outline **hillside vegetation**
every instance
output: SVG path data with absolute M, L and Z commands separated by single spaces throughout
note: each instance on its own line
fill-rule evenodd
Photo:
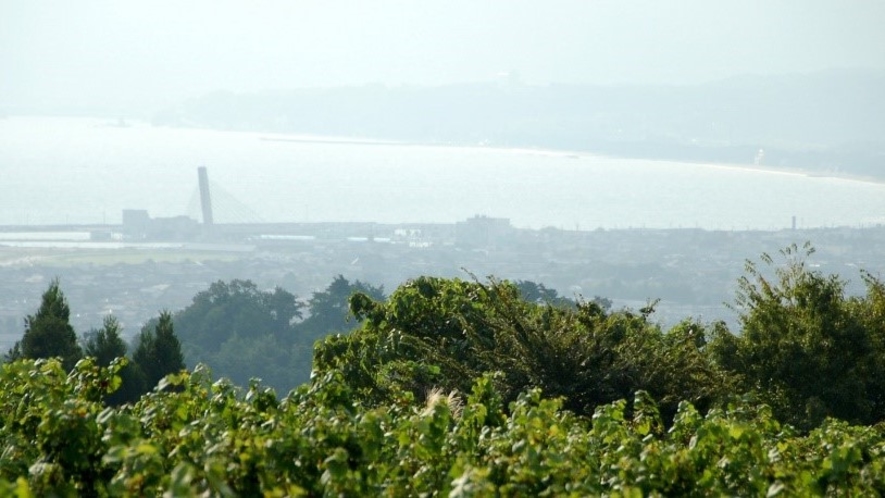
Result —
M 885 285 L 867 273 L 864 296 L 846 297 L 843 281 L 805 266 L 811 247 L 790 246 L 777 260 L 763 255 L 762 264 L 748 263 L 735 304 L 742 328 L 734 335 L 722 324 L 705 324 L 689 319 L 666 332 L 650 320 L 654 303 L 637 311 L 608 309 L 602 301 L 543 301 L 543 295 L 526 300 L 525 289 L 505 281 L 420 278 L 400 286 L 383 302 L 359 291 L 350 297 L 350 310 L 361 322 L 354 331 L 318 341 L 310 380 L 282 397 L 256 380 L 243 388 L 215 378 L 205 366 L 171 374 L 135 402 L 112 405 L 107 397 L 123 383 L 124 357 L 103 367 L 87 357 L 69 372 L 58 359 L 22 359 L 2 365 L 0 399 L 0 486 L 6 494 L 129 496 L 159 495 L 282 496 L 435 496 L 856 495 L 885 493 L 883 421 L 885 417 Z

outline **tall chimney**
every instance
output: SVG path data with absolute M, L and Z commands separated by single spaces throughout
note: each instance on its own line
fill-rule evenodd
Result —
M 203 223 L 205 225 L 213 225 L 213 220 L 212 207 L 209 187 L 208 176 L 206 167 L 200 166 L 202 167 L 198 167 L 198 174 Z

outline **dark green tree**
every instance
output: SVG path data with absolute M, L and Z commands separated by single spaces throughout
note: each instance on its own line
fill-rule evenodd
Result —
M 127 351 L 127 347 L 125 342 L 120 335 L 122 329 L 117 319 L 113 315 L 109 315 L 104 318 L 102 328 L 92 330 L 85 335 L 83 347 L 84 356 L 94 357 L 98 365 L 106 367 L 116 358 L 125 356 Z
M 563 396 L 565 408 L 589 416 L 601 404 L 630 397 L 638 390 L 646 390 L 661 402 L 665 417 L 673 416 L 680 401 L 688 400 L 705 410 L 729 387 L 721 371 L 703 354 L 705 329 L 701 324 L 683 324 L 671 337 L 647 319 L 651 311 L 636 313 L 625 310 L 609 314 L 596 302 L 580 302 L 573 308 L 525 302 L 515 284 L 493 280 L 488 283 L 422 277 L 401 286 L 382 304 L 358 293 L 350 299 L 353 313 L 365 321 L 352 334 L 329 337 L 317 346 L 314 369 L 318 375 L 335 370 L 358 392 L 371 402 L 385 401 L 404 389 L 420 399 L 431 387 L 466 392 L 476 378 L 491 372 L 501 372 L 494 382 L 506 401 L 514 401 L 520 392 L 538 387 L 548 396 Z
M 252 379 L 261 379 L 262 384 L 272 388 L 279 394 L 284 395 L 290 390 L 309 381 L 312 361 L 312 344 L 298 341 L 291 343 L 283 343 L 270 334 L 262 337 L 244 337 L 234 336 L 223 344 L 219 351 L 200 361 L 211 367 L 214 374 L 230 379 L 234 384 L 247 387 Z
M 121 335 L 122 328 L 118 321 L 112 314 L 104 318 L 102 328 L 88 332 L 85 337 L 83 348 L 84 356 L 95 358 L 96 363 L 100 366 L 107 367 L 114 359 L 125 357 L 127 352 L 127 346 Z M 136 401 L 146 390 L 142 376 L 136 365 L 129 361 L 118 370 L 122 383 L 118 389 L 105 397 L 105 402 L 110 405 L 120 405 L 124 403 Z
M 883 381 L 885 377 L 881 316 L 874 318 L 882 309 L 879 294 L 882 285 L 874 279 L 868 278 L 869 296 L 862 298 L 848 298 L 845 294 L 845 282 L 835 275 L 825 275 L 808 267 L 807 259 L 815 252 L 809 243 L 800 249 L 795 244 L 781 251 L 786 263 L 776 265 L 771 257 L 763 254 L 762 261 L 773 271 L 765 271 L 752 262 L 747 262 L 747 275 L 740 279 L 736 304 L 742 328 L 741 334 L 736 336 L 721 332 L 714 335 L 709 349 L 713 359 L 740 379 L 742 390 L 755 391 L 762 400 L 771 405 L 777 418 L 806 430 L 816 427 L 827 417 L 835 417 L 854 423 L 872 423 L 885 420 L 883 401 Z
M 357 293 L 361 293 L 376 301 L 384 301 L 383 287 L 376 287 L 358 280 L 352 283 L 339 273 L 324 291 L 314 293 L 308 304 L 309 317 L 297 326 L 301 332 L 315 339 L 321 338 L 336 332 L 345 332 L 357 326 L 354 315 L 350 311 L 348 303 L 351 296 Z
M 82 356 L 82 351 L 78 343 L 77 336 L 69 322 L 70 310 L 66 299 L 59 287 L 58 279 L 52 281 L 46 292 L 42 296 L 41 304 L 36 314 L 25 317 L 25 331 L 22 338 L 7 355 L 8 359 L 13 360 L 20 357 L 33 359 L 57 357 L 61 359 L 64 368 L 70 370 Z
M 311 365 L 313 340 L 297 332 L 295 325 L 301 318 L 303 305 L 294 295 L 279 287 L 272 290 L 262 290 L 250 280 L 215 281 L 208 289 L 197 294 L 189 306 L 174 315 L 174 325 L 189 365 L 204 363 L 210 366 L 215 374 L 227 378 L 244 387 L 252 377 L 260 378 L 279 392 L 286 392 L 309 379 Z
M 520 293 L 522 299 L 531 303 L 542 304 L 550 304 L 556 306 L 575 306 L 575 301 L 559 295 L 558 291 L 548 288 L 542 283 L 537 283 L 532 281 L 520 280 L 514 283 Z
M 292 294 L 278 287 L 271 291 L 261 291 L 253 281 L 236 279 L 229 282 L 218 281 L 210 285 L 208 289 L 197 294 L 189 306 L 175 315 L 174 319 L 176 331 L 183 342 L 190 347 L 194 346 L 205 352 L 217 352 L 225 342 L 235 336 L 246 339 L 251 338 L 262 338 L 269 334 L 282 341 L 291 341 L 293 337 L 293 324 L 301 319 L 303 304 Z
M 174 331 L 172 316 L 168 311 L 163 311 L 160 316 L 155 326 L 152 330 L 149 325 L 144 328 L 139 335 L 132 359 L 143 377 L 147 388 L 152 390 L 163 377 L 169 374 L 178 372 L 185 368 L 180 342 Z
M 334 334 L 347 332 L 357 327 L 362 316 L 352 314 L 349 302 L 353 296 L 361 296 L 365 299 L 372 302 L 381 302 L 385 300 L 383 287 L 376 287 L 358 280 L 352 283 L 340 273 L 333 280 L 323 291 L 314 292 L 308 304 L 308 317 L 296 326 L 301 347 L 296 347 L 292 353 L 302 358 L 307 351 L 311 351 L 311 370 L 315 365 L 315 352 L 314 345 Z

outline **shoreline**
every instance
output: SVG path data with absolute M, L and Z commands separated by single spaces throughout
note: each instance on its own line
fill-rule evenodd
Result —
M 269 134 L 252 131 L 221 131 L 211 128 L 152 127 L 139 121 L 124 129 L 104 129 L 107 120 L 72 118 L 17 118 L 2 130 L 4 139 L 20 139 L 24 146 L 10 149 L 7 160 L 34 166 L 11 171 L 3 213 L 4 225 L 33 225 L 119 222 L 119 206 L 144 208 L 160 218 L 188 215 L 197 220 L 199 212 L 185 202 L 194 180 L 187 165 L 209 163 L 222 182 L 238 182 L 238 196 L 252 200 L 270 221 L 354 221 L 386 223 L 456 223 L 477 214 L 510 219 L 517 228 L 571 227 L 588 229 L 659 228 L 693 227 L 714 230 L 753 229 L 772 230 L 790 226 L 790 216 L 797 216 L 800 226 L 865 226 L 883 221 L 883 181 L 850 174 L 812 158 L 805 162 L 814 168 L 798 168 L 802 164 L 771 153 L 768 164 L 745 158 L 747 149 L 697 151 L 624 145 L 634 157 L 626 157 L 604 144 L 593 150 L 574 148 L 528 147 L 463 140 L 459 143 L 401 142 L 290 134 Z M 105 186 L 109 178 L 120 184 L 97 200 L 79 204 L 77 193 L 56 182 L 46 186 L 33 180 L 42 176 Z M 71 211 L 16 204 L 15 184 L 36 192 L 59 192 Z M 74 154 L 54 153 L 55 133 L 68 130 L 69 139 L 60 143 Z M 32 144 L 42 144 L 50 153 L 29 161 Z M 230 222 L 260 221 L 259 217 L 237 217 L 218 218 Z M 144 196 L 142 178 L 148 181 L 154 195 Z M 140 175 L 138 168 L 154 165 L 150 175 Z M 868 174 L 876 169 L 859 167 L 848 171 Z M 694 160 L 667 158 L 680 152 Z M 105 156 L 104 149 L 113 146 L 115 155 Z M 657 157 L 641 157 L 650 151 L 660 153 Z M 754 209 L 748 209 L 747 199 L 754 199 Z M 149 154 L 136 153 L 150 145 Z
M 459 148 L 483 150 L 487 149 L 520 153 L 539 153 L 576 159 L 595 158 L 643 161 L 697 165 L 717 168 L 738 169 L 763 173 L 773 173 L 794 175 L 812 178 L 826 178 L 881 185 L 885 184 L 885 177 L 880 177 L 848 173 L 820 171 L 798 167 L 780 167 L 740 163 L 714 162 L 674 157 L 645 157 L 627 154 L 613 154 L 599 153 L 592 150 L 570 149 L 563 149 L 515 145 L 500 145 L 476 143 L 417 141 L 408 141 L 386 138 L 367 138 L 355 136 L 333 135 L 321 135 L 271 131 L 227 129 L 184 125 L 179 126 L 167 125 L 156 126 L 148 121 L 137 119 L 126 119 L 126 127 L 143 126 L 160 129 L 204 131 L 222 133 L 234 133 L 251 135 L 263 142 L 318 144 L 331 145 L 360 145 Z M 94 121 L 93 125 L 103 125 L 109 127 L 118 127 L 115 120 L 105 117 L 77 116 L 13 115 L 5 115 L 3 120 L 28 119 L 69 119 Z
M 509 146 L 462 143 L 398 141 L 393 139 L 374 139 L 354 137 L 330 136 L 318 136 L 294 134 L 290 138 L 284 133 L 279 136 L 258 136 L 261 141 L 279 142 L 356 145 L 463 148 L 470 149 L 489 149 L 506 152 L 523 153 L 537 153 L 575 159 L 593 158 L 598 159 L 614 159 L 697 165 L 717 168 L 736 169 L 765 173 L 773 173 L 794 175 L 815 178 L 837 179 L 864 183 L 885 184 L 885 178 L 847 173 L 831 172 L 823 172 L 810 169 L 791 167 L 786 168 L 744 163 L 726 163 L 677 158 L 647 157 L 598 153 L 591 150 L 559 149 L 515 145 Z M 186 128 L 213 131 L 237 131 L 233 130 L 221 130 L 210 128 Z
M 532 153 L 576 159 L 592 158 L 597 159 L 613 159 L 696 165 L 716 168 L 735 169 L 765 173 L 785 174 L 815 178 L 835 179 L 876 184 L 885 184 L 885 178 L 852 174 L 823 172 L 800 168 L 783 168 L 741 163 L 724 163 L 675 158 L 643 157 L 624 155 L 603 154 L 588 150 L 537 148 L 522 146 L 504 146 L 462 143 L 412 142 L 377 139 L 367 139 L 335 137 L 298 138 L 266 137 L 262 136 L 258 138 L 263 141 L 278 142 L 356 145 L 400 146 L 415 147 L 446 147 L 484 150 L 489 149 L 505 152 L 522 153 Z M 206 128 L 199 128 L 211 131 L 228 131 Z

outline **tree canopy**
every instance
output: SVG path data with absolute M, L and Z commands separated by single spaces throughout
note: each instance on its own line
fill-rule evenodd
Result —
M 866 295 L 846 296 L 844 281 L 808 265 L 813 248 L 793 245 L 781 251 L 782 262 L 763 254 L 762 265 L 748 261 L 746 275 L 739 280 L 736 302 L 741 328 L 735 335 L 723 324 L 687 319 L 666 331 L 653 322 L 654 303 L 639 310 L 612 310 L 596 300 L 565 306 L 527 297 L 520 285 L 491 278 L 486 281 L 421 277 L 401 285 L 384 301 L 367 292 L 348 293 L 354 287 L 342 277 L 316 298 L 316 308 L 337 317 L 343 309 L 325 298 L 347 296 L 357 329 L 327 337 L 316 346 L 311 378 L 282 397 L 254 380 L 240 388 L 226 380 L 216 381 L 204 365 L 185 372 L 171 313 L 165 312 L 139 334 L 131 364 L 150 387 L 121 407 L 110 398 L 126 385 L 127 358 L 103 362 L 118 346 L 119 324 L 110 318 L 83 342 L 88 357 L 67 370 L 59 358 L 7 362 L 0 371 L 0 494 L 25 496 L 258 495 L 429 495 L 469 496 L 618 495 L 817 495 L 854 496 L 885 493 L 885 424 L 885 283 L 865 272 Z M 217 358 L 269 363 L 288 355 L 275 332 L 243 338 L 235 332 L 222 344 Z M 69 312 L 55 281 L 31 323 L 39 324 L 38 316 L 66 317 Z M 296 338 L 301 322 L 283 335 Z M 250 299 L 265 299 L 259 290 Z
M 155 327 L 146 326 L 138 336 L 133 355 L 133 360 L 143 376 L 146 387 L 150 389 L 156 386 L 166 375 L 179 372 L 185 368 L 184 360 L 180 344 L 173 327 L 172 314 L 165 310 L 160 315 Z
M 777 266 L 770 256 L 762 255 L 763 269 L 752 261 L 747 261 L 746 274 L 740 280 L 735 306 L 740 314 L 741 334 L 720 333 L 716 335 L 711 344 L 711 359 L 733 374 L 742 391 L 753 391 L 772 407 L 776 416 L 786 422 L 805 429 L 817 426 L 827 417 L 836 417 L 850 422 L 868 424 L 885 420 L 885 323 L 881 319 L 885 310 L 885 286 L 869 274 L 862 275 L 868 288 L 865 296 L 847 297 L 845 291 L 845 282 L 835 275 L 824 275 L 808 267 L 806 259 L 814 253 L 813 248 L 807 243 L 803 248 L 793 245 L 780 251 L 785 262 Z
M 304 304 L 298 301 L 294 295 L 278 287 L 270 291 L 262 291 L 253 281 L 234 279 L 229 282 L 219 281 L 212 283 L 207 290 L 199 292 L 188 307 L 175 314 L 174 321 L 182 339 L 206 352 L 217 352 L 225 342 L 236 336 L 244 339 L 262 337 L 269 334 L 280 340 L 292 340 L 292 327 L 296 321 L 301 319 Z
M 309 380 L 315 342 L 335 332 L 345 332 L 358 324 L 348 310 L 348 300 L 353 293 L 362 292 L 379 300 L 383 299 L 383 289 L 359 281 L 353 282 L 338 274 L 324 290 L 315 292 L 306 303 L 280 287 L 265 291 L 249 280 L 217 281 L 195 296 L 190 306 L 174 314 L 175 328 L 182 342 L 182 348 L 190 364 L 205 363 L 211 366 L 217 374 L 228 378 L 240 385 L 247 385 L 252 377 L 258 378 L 279 392 L 284 393 Z
M 376 287 L 358 280 L 352 283 L 339 273 L 323 291 L 314 292 L 308 304 L 309 317 L 298 327 L 306 334 L 318 339 L 335 332 L 346 332 L 356 327 L 355 317 L 350 311 L 348 304 L 350 297 L 357 293 L 361 293 L 375 300 L 384 301 L 384 292 L 383 287 Z
M 82 351 L 79 345 L 77 335 L 69 321 L 70 315 L 70 309 L 66 298 L 60 289 L 58 279 L 52 281 L 49 287 L 42 296 L 41 304 L 36 313 L 25 318 L 25 331 L 21 339 L 9 353 L 9 359 L 24 358 L 36 359 L 57 357 L 61 359 L 63 367 L 69 369 L 82 357 Z
M 94 329 L 87 333 L 84 338 L 83 352 L 85 356 L 93 357 L 100 366 L 107 367 L 114 359 L 125 356 L 127 352 L 127 347 L 125 342 L 121 336 L 121 326 L 114 315 L 109 315 L 104 318 L 102 327 L 96 330 Z
M 519 287 L 511 283 L 494 280 L 487 282 L 421 277 L 398 288 L 385 303 L 378 303 L 362 293 L 351 297 L 351 307 L 355 315 L 365 320 L 362 326 L 351 334 L 332 337 L 320 344 L 315 357 L 315 369 L 319 375 L 338 370 L 356 391 L 377 402 L 389 401 L 391 393 L 407 390 L 420 399 L 432 387 L 465 392 L 476 378 L 488 372 L 502 372 L 495 385 L 508 402 L 527 389 L 540 388 L 549 396 L 563 396 L 565 406 L 578 414 L 591 415 L 596 406 L 629 396 L 642 388 L 660 400 L 667 416 L 674 414 L 679 401 L 688 400 L 704 408 L 723 395 L 730 384 L 723 371 L 707 361 L 703 351 L 705 327 L 689 321 L 668 335 L 648 319 L 648 314 L 621 311 L 609 313 L 595 302 L 580 302 L 572 309 L 521 300 Z
M 793 245 L 781 250 L 780 260 L 764 255 L 760 263 L 748 262 L 744 276 L 738 280 L 734 308 L 739 314 L 740 330 L 733 334 L 723 323 L 704 323 L 689 318 L 666 331 L 653 320 L 654 302 L 639 310 L 612 310 L 604 299 L 564 301 L 558 294 L 535 282 L 487 281 L 421 277 L 403 284 L 385 300 L 382 289 L 338 275 L 305 303 L 283 289 L 262 290 L 250 281 L 217 282 L 195 296 L 192 305 L 174 315 L 166 311 L 137 335 L 129 365 L 120 368 L 124 383 L 116 402 L 131 400 L 156 385 L 164 375 L 184 368 L 184 360 L 207 363 L 240 386 L 257 376 L 282 394 L 317 375 L 338 374 L 366 403 L 385 403 L 404 391 L 421 400 L 433 387 L 462 392 L 479 376 L 497 371 L 496 388 L 508 402 L 529 389 L 540 388 L 546 395 L 562 397 L 565 409 L 588 416 L 600 405 L 629 397 L 638 390 L 646 391 L 658 402 L 665 421 L 671 419 L 681 401 L 690 401 L 701 411 L 726 403 L 736 395 L 748 392 L 771 407 L 776 419 L 807 431 L 831 417 L 866 425 L 885 420 L 885 285 L 869 273 L 861 273 L 867 289 L 866 295 L 846 296 L 844 279 L 823 274 L 807 263 L 814 248 Z M 116 319 L 107 316 L 102 328 L 85 334 L 81 348 L 68 321 L 71 312 L 57 281 L 51 282 L 36 313 L 25 318 L 26 331 L 7 359 L 59 357 L 68 369 L 85 353 L 104 366 L 127 352 Z

